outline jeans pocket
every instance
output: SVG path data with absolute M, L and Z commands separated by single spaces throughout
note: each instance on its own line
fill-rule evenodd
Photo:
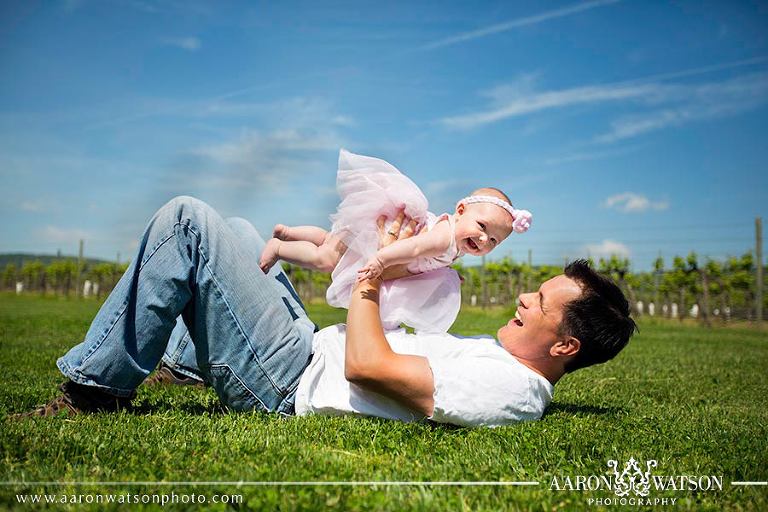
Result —
M 215 390 L 221 402 L 229 408 L 238 411 L 248 411 L 253 410 L 268 411 L 270 410 L 252 390 L 250 390 L 231 368 L 229 365 L 221 364 L 215 364 L 210 366 L 211 385 Z

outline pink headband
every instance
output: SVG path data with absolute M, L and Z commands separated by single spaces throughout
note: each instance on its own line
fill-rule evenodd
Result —
M 467 204 L 478 203 L 490 203 L 501 207 L 511 215 L 513 219 L 513 232 L 522 233 L 528 230 L 531 224 L 532 219 L 532 215 L 530 211 L 516 209 L 509 203 L 497 197 L 481 195 L 475 196 L 468 196 L 460 200 L 456 205 L 463 203 Z

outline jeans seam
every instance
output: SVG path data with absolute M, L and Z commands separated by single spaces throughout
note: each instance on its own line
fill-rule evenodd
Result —
M 189 377 L 201 382 L 205 382 L 205 380 L 198 374 L 190 370 L 188 370 L 183 366 L 178 364 L 178 362 L 170 362 L 164 359 L 161 360 L 175 372 L 180 373 L 185 376 Z
M 184 350 L 189 342 L 185 339 L 189 335 L 187 330 L 187 334 L 183 335 L 176 349 L 171 356 L 172 361 L 173 360 L 175 364 L 178 364 L 179 359 L 180 360 Z
M 209 258 L 199 243 L 198 245 L 198 252 L 203 262 L 203 266 L 211 277 L 212 282 L 218 291 L 230 317 L 234 322 L 238 332 L 243 339 L 247 344 L 259 369 L 269 382 L 275 392 L 282 398 L 286 396 L 276 384 L 270 375 L 264 368 L 258 355 L 254 349 L 251 341 L 245 332 L 233 311 L 217 279 L 215 274 L 209 264 Z M 199 238 L 199 234 L 195 231 L 195 227 L 190 224 L 185 225 Z
M 103 344 L 104 340 L 108 337 L 124 314 L 130 299 L 126 299 L 121 306 L 118 313 L 115 317 L 111 324 L 103 333 L 95 344 L 92 345 L 84 355 L 79 364 L 81 365 L 86 363 L 99 347 Z M 147 257 L 142 260 L 137 269 L 137 272 L 140 272 L 147 262 L 156 254 L 158 250 L 170 240 L 176 236 L 175 232 L 158 242 Z
M 250 394 L 252 399 L 259 403 L 265 411 L 270 411 L 270 408 L 266 406 L 259 396 L 248 386 L 232 368 L 229 364 L 223 363 L 217 364 L 211 364 L 210 367 L 211 369 L 216 368 L 227 368 L 227 369 L 231 376 L 235 378 L 242 387 Z

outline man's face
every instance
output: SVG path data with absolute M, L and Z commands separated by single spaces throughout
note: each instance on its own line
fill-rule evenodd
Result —
M 519 296 L 519 304 L 515 316 L 505 325 L 498 330 L 497 337 L 502 346 L 511 354 L 519 358 L 530 360 L 547 359 L 550 355 L 550 349 L 558 338 L 558 329 L 563 318 L 564 306 L 569 302 L 579 297 L 582 292 L 578 283 L 564 275 L 559 275 L 543 283 L 537 292 L 526 293 Z

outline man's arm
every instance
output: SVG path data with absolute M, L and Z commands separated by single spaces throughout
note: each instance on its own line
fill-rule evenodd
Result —
M 434 382 L 431 369 L 427 359 L 421 356 L 398 354 L 393 351 L 386 340 L 380 318 L 379 301 L 380 279 L 359 282 L 351 297 L 348 313 L 345 356 L 345 377 L 351 382 L 394 399 L 410 409 L 429 417 L 433 414 L 434 400 Z
M 386 340 L 380 318 L 379 295 L 382 279 L 377 278 L 361 280 L 352 293 L 348 310 L 345 356 L 345 377 L 351 382 L 389 397 L 414 411 L 427 416 L 432 416 L 434 405 L 434 382 L 431 368 L 427 359 L 421 356 L 398 354 L 393 351 Z M 387 246 L 399 237 L 402 242 L 407 241 L 414 234 L 415 222 L 411 221 L 404 226 L 405 215 L 400 211 L 388 230 L 395 235 L 384 232 L 384 217 L 379 218 L 377 223 L 381 245 Z M 393 278 L 408 274 L 408 270 L 401 265 L 396 265 L 385 270 L 384 276 Z

